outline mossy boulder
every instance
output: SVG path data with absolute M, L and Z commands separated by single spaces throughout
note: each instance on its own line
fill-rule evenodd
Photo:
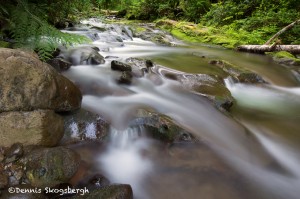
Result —
M 37 55 L 19 50 L 12 49 L 0 48 L 0 73 L 1 77 L 0 82 L 0 112 L 15 111 L 31 111 L 37 109 L 51 109 L 57 111 L 57 112 L 72 111 L 80 108 L 82 96 L 80 90 L 69 80 L 55 71 L 50 65 L 40 61 Z
M 48 148 L 36 149 L 30 152 L 26 155 L 22 161 L 26 163 L 25 164 L 27 169 L 26 176 L 32 186 L 44 188 L 45 187 L 51 187 L 59 184 L 68 182 L 76 172 L 79 167 L 80 160 L 80 156 L 72 150 L 67 148 L 61 147 L 56 147 L 54 148 Z
M 272 57 L 274 61 L 279 63 L 280 64 L 295 66 L 300 66 L 300 59 L 296 57 L 292 54 L 288 52 L 284 51 L 280 51 L 278 52 L 271 52 L 265 53 L 268 55 Z
M 54 146 L 59 142 L 63 135 L 64 129 L 64 125 L 63 118 L 59 115 L 50 110 L 34 110 L 36 111 L 22 112 L 8 112 L 0 113 L 0 146 L 7 147 L 11 146 L 15 143 L 21 143 L 26 146 L 31 145 Z
M 231 76 L 237 79 L 238 82 L 243 83 L 267 83 L 262 77 L 255 73 L 246 69 L 235 65 L 223 60 L 210 60 L 209 63 L 220 68 L 230 76 Z

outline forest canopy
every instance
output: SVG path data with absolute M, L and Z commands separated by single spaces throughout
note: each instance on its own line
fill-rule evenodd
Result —
M 236 37 L 245 35 L 243 40 L 247 40 L 249 44 L 258 44 L 265 41 L 282 28 L 294 21 L 300 19 L 300 5 L 299 0 L 193 0 L 90 0 L 2 0 L 0 6 L 0 41 L 11 39 L 18 45 L 22 46 L 27 45 L 34 49 L 44 49 L 41 35 L 47 34 L 53 38 L 57 38 L 51 41 L 52 46 L 47 50 L 52 51 L 57 45 L 57 41 L 62 41 L 67 44 L 74 42 L 80 42 L 85 38 L 76 37 L 61 33 L 54 28 L 54 26 L 59 27 L 59 23 L 64 23 L 69 20 L 74 20 L 79 16 L 100 15 L 100 9 L 120 11 L 118 16 L 133 20 L 149 20 L 168 19 L 180 21 L 186 21 L 208 27 L 213 27 Z M 300 44 L 300 26 L 298 25 L 280 37 L 282 43 L 287 44 Z M 33 37 L 37 39 L 33 42 L 27 42 L 32 40 Z M 47 51 L 41 51 L 41 53 L 47 53 Z

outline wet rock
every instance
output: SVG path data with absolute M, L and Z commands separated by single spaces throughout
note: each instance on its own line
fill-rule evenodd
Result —
M 155 28 L 155 24 L 147 23 L 149 24 L 140 24 L 140 25 L 134 32 L 134 36 L 137 37 L 138 37 L 144 40 L 153 42 L 159 45 L 168 46 L 174 46 L 176 41 L 177 43 L 178 41 L 172 35 L 167 32 L 160 29 Z
M 133 194 L 132 189 L 130 185 L 122 184 L 118 185 L 111 185 L 107 186 L 94 190 L 88 194 L 81 196 L 77 196 L 73 198 L 77 199 L 97 199 L 101 198 L 106 199 L 133 199 Z
M 267 83 L 262 77 L 257 74 L 252 72 L 248 70 L 234 65 L 228 62 L 221 60 L 213 60 L 209 61 L 209 64 L 215 65 L 219 67 L 224 71 L 233 77 L 235 77 L 239 82 L 244 83 Z
M 199 140 L 196 138 L 190 133 L 180 127 L 173 122 L 172 119 L 164 115 L 147 111 L 145 110 L 139 110 L 137 116 L 137 118 L 130 122 L 130 127 L 133 128 L 141 128 L 145 131 L 148 136 L 166 143 L 183 142 L 196 142 Z
M 84 179 L 83 180 L 79 182 L 78 187 L 83 188 L 87 188 L 88 190 L 92 190 L 101 188 L 102 187 L 109 186 L 111 184 L 109 180 L 104 176 L 100 174 L 96 174 L 90 177 L 84 177 Z
M 106 28 L 104 27 L 94 26 L 90 28 L 93 29 L 100 31 L 101 32 L 107 31 L 106 30 Z
M 58 29 L 63 29 L 71 27 L 74 27 L 74 23 L 68 20 L 62 20 L 60 21 L 55 23 L 54 26 Z
M 105 62 L 104 57 L 98 53 L 99 52 L 92 47 L 88 46 L 84 46 L 82 47 L 76 47 L 68 49 L 62 49 L 60 55 L 57 57 L 62 58 L 72 63 L 72 65 L 93 65 L 104 64 Z
M 150 67 L 151 69 L 154 65 L 154 63 L 150 60 L 146 60 L 145 62 L 147 70 L 148 73 L 150 71 Z
M 65 71 L 69 69 L 70 68 L 72 64 L 69 62 L 61 58 L 54 58 L 47 61 L 48 65 L 49 64 L 59 72 Z
M 55 148 L 51 148 L 37 149 L 30 152 L 23 160 L 24 161 L 27 169 L 26 175 L 31 185 L 37 187 L 52 187 L 61 183 L 68 182 L 71 178 L 76 172 L 79 166 L 80 160 L 79 155 L 72 150 L 67 148 L 61 147 L 57 147 Z
M 96 175 L 92 177 L 92 178 L 88 181 L 92 184 L 97 187 L 101 187 L 108 186 L 110 183 L 110 181 L 104 176 L 100 174 L 96 174 Z
M 132 71 L 132 67 L 130 65 L 114 60 L 111 62 L 111 68 L 112 70 L 123 71 L 121 72 L 126 71 Z
M 120 57 L 116 56 L 106 56 L 105 59 L 118 59 Z
M 59 112 L 77 110 L 81 105 L 81 99 L 82 97 L 79 89 L 70 81 L 55 71 L 52 67 L 47 64 L 42 62 L 38 59 L 37 55 L 24 52 L 20 50 L 0 48 L 0 72 L 1 76 L 0 83 L 0 112 L 15 111 L 31 111 L 35 109 L 52 109 Z
M 25 112 L 5 112 L 0 114 L 0 146 L 9 147 L 16 143 L 20 143 L 26 146 L 31 145 L 54 146 L 57 144 L 62 137 L 64 128 L 63 125 L 63 119 L 53 111 L 47 110 L 35 110 L 37 111 Z
M 132 57 L 125 60 L 130 66 L 131 64 L 132 70 L 132 72 L 133 76 L 138 78 L 143 77 L 145 73 L 147 73 L 151 70 L 150 68 L 152 67 L 147 68 L 146 62 L 147 60 L 139 58 L 132 58 Z M 149 61 L 148 65 L 150 66 L 152 61 L 149 60 L 148 63 Z
M 265 53 L 269 56 L 271 56 L 274 61 L 280 64 L 288 66 L 300 66 L 300 61 L 299 57 L 296 56 L 288 52 L 284 51 L 281 51 L 277 52 L 269 52 Z
M 229 90 L 228 90 L 223 82 L 223 80 L 217 77 L 212 76 L 204 74 L 176 74 L 169 72 L 165 74 L 167 74 L 167 78 L 179 81 L 184 88 L 195 93 L 205 97 L 211 101 L 219 110 L 224 111 L 229 111 L 234 102 L 234 100 Z
M 107 122 L 100 116 L 98 114 L 92 113 L 83 109 L 80 109 L 80 110 L 73 114 L 65 115 L 64 118 L 65 122 L 64 127 L 65 128 L 64 133 L 65 131 L 64 136 L 61 141 L 61 144 L 67 145 L 68 144 L 75 143 L 80 141 L 103 140 L 107 138 L 109 130 L 109 123 Z
M 123 9 L 119 11 L 118 12 L 116 16 L 116 17 L 120 18 L 124 18 L 126 16 L 127 12 L 127 10 L 125 9 Z
M 131 72 L 129 71 L 123 71 L 120 77 L 117 81 L 119 84 L 123 84 L 130 85 L 132 81 L 133 76 Z
M 5 161 L 4 161 L 6 164 L 12 162 L 16 161 L 17 160 L 21 157 L 22 157 L 24 152 L 23 149 L 23 145 L 19 143 L 17 143 L 13 144 L 8 150 L 6 150 L 4 154 L 5 154 Z

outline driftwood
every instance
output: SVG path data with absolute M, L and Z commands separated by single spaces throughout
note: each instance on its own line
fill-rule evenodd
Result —
M 289 52 L 293 54 L 300 54 L 300 45 L 278 45 L 277 42 L 271 45 L 269 44 L 273 41 L 279 36 L 288 30 L 292 28 L 297 24 L 300 23 L 300 19 L 299 19 L 290 24 L 279 31 L 274 35 L 263 45 L 242 45 L 237 47 L 237 50 L 242 51 L 256 53 L 261 53 L 279 51 L 285 51 Z
M 300 45 L 242 45 L 237 47 L 237 50 L 242 51 L 256 53 L 260 53 L 262 54 L 266 52 L 282 51 L 286 51 L 291 53 L 294 54 L 300 54 Z

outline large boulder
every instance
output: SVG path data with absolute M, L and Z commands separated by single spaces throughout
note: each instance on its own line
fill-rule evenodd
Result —
M 0 112 L 15 111 L 31 111 L 37 109 L 51 109 L 59 112 L 76 110 L 76 109 L 80 108 L 82 96 L 80 90 L 69 80 L 56 72 L 52 67 L 45 63 L 41 62 L 35 54 L 28 53 L 20 50 L 0 48 L 0 73 L 1 77 L 0 82 Z
M 35 110 L 37 111 L 23 112 L 5 112 L 0 114 L 0 146 L 8 147 L 15 143 L 21 143 L 24 145 L 34 145 L 53 146 L 57 144 L 63 136 L 64 128 L 64 122 L 61 116 L 57 115 L 54 111 L 46 110 Z
M 27 154 L 22 161 L 25 163 L 26 169 L 26 176 L 32 186 L 37 187 L 50 187 L 55 186 L 59 184 L 68 182 L 77 171 L 79 167 L 80 161 L 80 157 L 77 153 L 70 149 L 62 147 L 57 147 L 53 148 L 36 149 Z

